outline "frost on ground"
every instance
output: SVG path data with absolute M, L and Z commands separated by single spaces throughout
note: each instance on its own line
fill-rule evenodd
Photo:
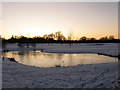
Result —
M 12 62 L 7 59 L 6 58 L 3 62 L 2 79 L 3 79 L 2 84 L 3 88 L 113 88 L 118 87 L 117 80 L 118 82 L 118 67 L 117 63 L 113 63 L 95 64 L 82 65 L 74 66 L 63 67 L 45 68 L 36 67 L 24 65 L 16 62 Z

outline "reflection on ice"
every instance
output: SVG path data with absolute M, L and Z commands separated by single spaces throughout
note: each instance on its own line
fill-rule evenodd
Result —
M 116 62 L 119 60 L 116 58 L 110 57 L 101 55 L 93 54 L 86 54 L 88 53 L 81 54 L 83 53 L 79 54 L 67 54 L 59 53 L 61 54 L 55 53 L 43 53 L 39 51 L 13 51 L 14 52 L 9 52 L 3 53 L 3 56 L 6 57 L 11 57 L 16 58 L 14 59 L 20 63 L 27 65 L 41 67 L 49 67 L 64 66 L 71 66 L 81 64 L 88 64 L 103 63 Z

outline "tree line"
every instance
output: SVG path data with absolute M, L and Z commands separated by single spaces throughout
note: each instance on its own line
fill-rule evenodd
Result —
M 72 40 L 73 36 L 73 34 L 71 31 L 68 35 L 68 37 L 65 37 L 62 33 L 61 31 L 57 31 L 59 32 L 55 32 L 55 34 L 51 33 L 52 34 L 46 34 L 41 37 L 42 36 L 37 36 L 30 38 L 32 37 L 27 37 L 22 35 L 20 36 L 13 36 L 12 34 L 12 37 L 8 39 L 2 38 L 2 43 L 116 43 L 120 42 L 120 41 L 119 39 L 115 39 L 115 37 L 113 35 L 102 37 L 98 39 L 97 39 L 93 37 L 94 38 L 89 38 L 85 36 L 83 36 L 77 40 Z

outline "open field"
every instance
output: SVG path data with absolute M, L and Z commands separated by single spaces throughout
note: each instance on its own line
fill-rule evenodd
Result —
M 16 62 L 12 62 L 7 58 L 6 57 L 2 64 L 3 68 L 2 69 L 2 74 L 3 82 L 2 80 L 3 88 L 113 88 L 118 87 L 118 63 L 116 62 L 111 63 L 95 64 L 82 65 L 74 66 L 47 68 L 30 66 L 24 65 Z M 37 44 L 35 48 L 34 47 L 28 48 L 18 48 L 16 44 L 13 45 L 11 44 L 10 46 L 10 44 L 5 48 L 11 51 L 32 50 L 34 49 L 39 50 L 43 49 L 43 52 L 56 53 L 98 53 L 105 54 L 113 56 L 117 56 L 118 54 L 118 44 L 112 43 L 107 43 L 102 45 L 90 44 L 85 44 L 81 43 L 83 44 L 72 44 L 71 48 L 68 44 L 44 44 Z
M 17 43 L 15 44 L 7 44 L 5 50 L 14 51 L 20 51 L 31 50 L 35 50 L 33 49 L 38 50 L 42 50 L 43 52 L 54 53 L 95 53 L 104 54 L 112 56 L 118 56 L 118 43 L 85 43 L 75 44 L 71 44 L 71 46 L 68 44 L 53 44 L 55 43 L 51 44 L 36 44 L 36 47 L 29 46 L 31 47 L 27 48 L 26 47 L 25 45 L 23 48 L 19 48 Z
M 117 80 L 118 82 L 118 67 L 117 63 L 110 63 L 98 64 L 82 65 L 66 67 L 62 67 L 46 68 L 35 67 L 23 65 L 16 62 L 12 62 L 7 59 L 6 58 L 3 62 L 3 72 L 2 76 L 3 80 L 2 83 L 3 88 L 113 88 L 118 87 Z

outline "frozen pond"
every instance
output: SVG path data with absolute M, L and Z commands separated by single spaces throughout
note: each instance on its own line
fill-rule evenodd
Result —
M 89 64 L 104 63 L 117 62 L 118 60 L 118 58 L 110 57 L 96 54 L 84 53 L 70 54 L 58 53 L 60 54 L 56 53 L 43 53 L 40 51 L 14 51 L 10 52 L 7 52 L 3 53 L 3 55 L 4 57 L 15 58 L 16 61 L 23 64 L 32 66 L 41 67 L 52 67 L 67 66 L 72 66 L 82 64 Z

